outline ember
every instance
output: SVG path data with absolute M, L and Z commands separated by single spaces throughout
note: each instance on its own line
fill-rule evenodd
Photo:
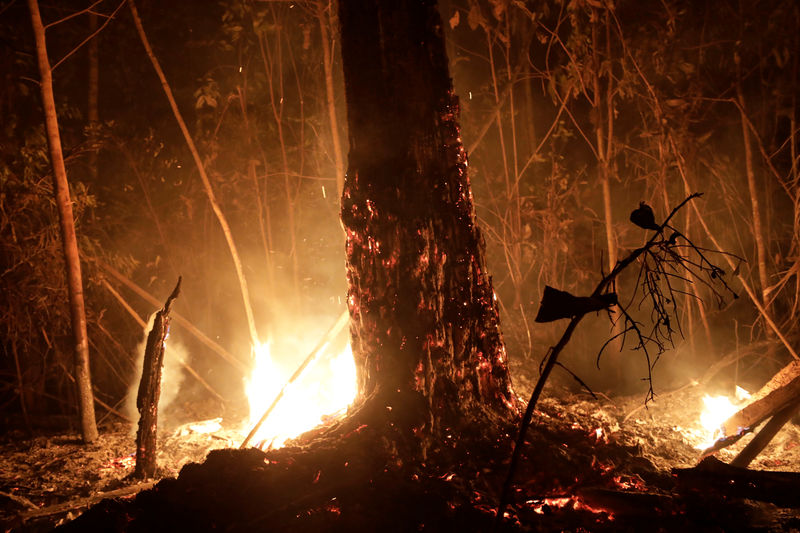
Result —
M 135 464 L 135 454 L 131 452 L 131 454 L 113 459 L 100 467 L 101 473 L 106 474 L 112 471 L 119 470 L 127 470 L 132 469 Z
M 548 514 L 556 510 L 567 509 L 565 510 L 585 511 L 599 515 L 604 515 L 605 520 L 614 521 L 614 514 L 605 509 L 593 507 L 587 504 L 577 497 L 571 496 L 528 500 L 526 503 L 536 514 Z

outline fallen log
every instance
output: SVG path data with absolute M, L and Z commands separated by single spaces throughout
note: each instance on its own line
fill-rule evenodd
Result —
M 714 494 L 742 498 L 771 503 L 780 507 L 793 508 L 800 508 L 800 500 L 797 496 L 797 488 L 800 484 L 800 473 L 751 470 L 727 464 L 710 455 L 702 460 L 697 466 L 690 468 L 674 468 L 671 473 L 676 477 L 678 490 L 698 494 Z
M 137 408 L 140 414 L 136 443 L 136 464 L 133 477 L 139 479 L 154 478 L 157 464 L 156 457 L 157 413 L 160 395 L 161 375 L 165 346 L 165 341 L 169 331 L 169 314 L 172 303 L 179 295 L 181 283 L 181 276 L 162 309 L 158 311 L 147 339 L 142 374 L 137 396 Z
M 701 458 L 705 458 L 717 451 L 737 443 L 744 435 L 751 432 L 762 422 L 768 419 L 772 419 L 734 460 L 736 466 L 745 467 L 758 455 L 790 418 L 800 402 L 800 361 L 793 361 L 776 374 L 758 391 L 752 396 L 747 405 L 727 419 L 721 426 L 723 436 L 710 447 L 703 451 Z
M 751 400 L 745 407 L 730 417 L 722 425 L 723 433 L 726 437 L 749 431 L 762 422 L 800 399 L 800 362 L 793 362 L 772 378 L 764 387 L 756 393 L 755 400 Z
M 90 496 L 53 505 L 25 512 L 20 514 L 20 518 L 24 521 L 82 509 L 105 499 L 130 496 L 151 488 L 155 485 L 155 482 L 144 482 L 141 483 L 106 492 L 99 492 Z
M 772 417 L 747 445 L 733 460 L 730 465 L 745 468 L 758 456 L 780 430 L 792 417 L 800 408 L 800 403 L 794 402 L 780 411 Z
M 749 404 L 763 398 L 773 391 L 778 389 L 790 383 L 791 381 L 800 376 L 800 361 L 792 361 L 775 374 L 771 379 L 749 398 Z

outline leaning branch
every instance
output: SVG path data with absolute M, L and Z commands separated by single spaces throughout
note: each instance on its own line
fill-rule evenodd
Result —
M 195 163 L 209 201 L 225 237 L 234 265 L 239 283 L 250 335 L 253 347 L 257 347 L 260 343 L 258 336 L 248 288 L 243 269 L 242 263 L 227 220 L 218 202 L 206 170 L 196 146 L 183 118 L 161 66 L 152 49 L 144 29 L 137 9 L 133 0 L 127 0 L 137 32 L 154 69 L 161 83 L 164 92 Z
M 571 318 L 560 340 L 551 349 L 546 358 L 546 362 L 529 401 L 519 430 L 508 471 L 502 489 L 496 516 L 497 524 L 502 519 L 508 500 L 513 482 L 513 477 L 522 454 L 525 436 L 531 422 L 534 410 L 545 384 L 557 362 L 559 355 L 567 344 L 576 328 L 585 314 L 577 314 Z M 614 268 L 597 285 L 589 298 L 600 298 L 612 284 L 620 273 L 646 252 L 663 241 L 663 230 L 678 211 L 690 201 L 701 196 L 701 193 L 692 193 L 673 209 L 647 242 L 641 247 L 636 249 L 623 259 L 617 262 Z
M 43 508 L 39 508 L 21 514 L 22 521 L 63 513 L 70 511 L 82 509 L 102 500 L 109 498 L 116 498 L 130 496 L 151 488 L 155 485 L 154 481 L 137 484 L 122 488 L 110 491 L 97 493 L 91 496 L 58 504 Z
M 197 338 L 202 343 L 244 375 L 249 372 L 249 368 L 242 362 L 202 332 L 184 317 L 175 312 L 172 316 L 176 322 Z M 159 301 L 124 275 L 109 265 L 95 258 L 93 261 L 109 274 L 150 304 L 157 307 L 161 305 Z
M 349 312 L 345 311 L 317 344 L 281 389 L 272 402 L 245 438 L 239 448 L 244 449 L 249 443 L 283 397 L 287 388 L 299 378 L 310 364 L 317 359 L 325 345 L 336 337 L 341 331 L 347 323 L 349 319 Z

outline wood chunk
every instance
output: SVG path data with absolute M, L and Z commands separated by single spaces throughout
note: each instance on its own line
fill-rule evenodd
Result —
M 743 468 L 729 465 L 712 456 L 706 458 L 693 468 L 676 468 L 671 471 L 677 479 L 679 490 L 706 493 L 713 491 L 720 495 L 744 498 L 772 503 L 781 507 L 800 508 L 800 499 L 797 495 L 797 488 L 800 484 L 800 473 L 750 470 Z
M 603 509 L 614 515 L 622 515 L 628 517 L 644 516 L 649 517 L 659 516 L 676 512 L 677 506 L 672 496 L 667 494 L 650 493 L 614 490 L 597 487 L 578 488 L 576 494 L 584 504 L 596 509 Z
M 791 403 L 773 416 L 748 444 L 734 459 L 730 464 L 734 466 L 746 468 L 763 450 L 780 430 L 792 417 L 797 412 L 800 407 L 800 403 L 796 402 Z
M 169 329 L 169 313 L 172 303 L 179 295 L 181 283 L 180 276 L 175 288 L 168 298 L 163 308 L 157 313 L 151 330 L 148 336 L 145 351 L 142 374 L 137 396 L 137 408 L 140 414 L 136 443 L 136 465 L 133 477 L 139 479 L 145 479 L 154 477 L 157 465 L 156 458 L 157 412 L 160 395 L 161 373 L 164 358 L 165 342 Z
M 724 435 L 732 436 L 753 428 L 761 422 L 777 413 L 796 401 L 800 398 L 800 375 L 795 376 L 786 383 L 781 382 L 792 377 L 790 373 L 785 374 L 781 372 L 767 384 L 773 388 L 759 399 L 753 401 L 732 416 L 722 424 Z
M 749 398 L 749 404 L 766 396 L 771 392 L 788 384 L 796 378 L 800 376 L 800 360 L 794 360 L 777 373 L 760 389 Z

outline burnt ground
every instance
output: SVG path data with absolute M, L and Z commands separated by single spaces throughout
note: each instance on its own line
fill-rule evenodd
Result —
M 462 451 L 457 466 L 442 465 L 411 472 L 401 466 L 377 467 L 378 475 L 363 473 L 377 469 L 371 460 L 340 461 L 331 454 L 321 463 L 300 447 L 266 453 L 256 450 L 214 452 L 201 464 L 212 449 L 235 448 L 242 439 L 237 431 L 185 424 L 161 434 L 159 460 L 161 481 L 154 489 L 133 496 L 142 488 L 126 478 L 133 470 L 134 437 L 128 426 L 106 427 L 96 443 L 83 447 L 74 434 L 31 438 L 7 433 L 0 444 L 0 528 L 4 531 L 46 531 L 65 523 L 68 531 L 96 530 L 102 523 L 112 531 L 130 527 L 130 531 L 165 530 L 356 530 L 380 526 L 389 531 L 415 530 L 442 531 L 457 526 L 462 530 L 483 531 L 491 528 L 494 502 L 505 470 L 489 458 L 511 454 L 507 441 L 491 441 L 484 450 Z M 723 489 L 681 486 L 671 469 L 696 466 L 701 452 L 693 446 L 703 394 L 696 386 L 662 394 L 645 409 L 641 397 L 606 399 L 549 391 L 541 401 L 526 446 L 526 458 L 517 477 L 515 498 L 503 531 L 668 531 L 676 529 L 706 531 L 800 531 L 800 501 L 780 507 L 751 495 L 729 494 Z M 752 465 L 752 469 L 800 473 L 800 428 L 790 422 Z M 747 442 L 749 437 L 716 455 L 729 462 Z M 102 498 L 103 492 L 119 496 L 101 504 L 77 522 L 70 522 Z M 363 475 L 369 480 L 358 490 L 341 482 Z M 170 513 L 174 522 L 152 522 L 152 517 Z M 324 504 L 296 494 L 313 495 L 316 489 Z

